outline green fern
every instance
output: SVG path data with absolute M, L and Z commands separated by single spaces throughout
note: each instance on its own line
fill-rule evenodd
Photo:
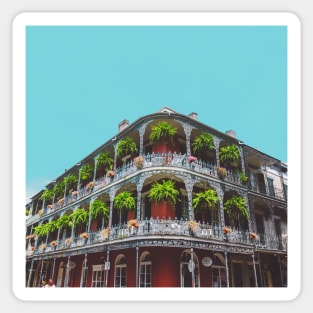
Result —
M 153 126 L 151 126 L 151 132 L 149 136 L 150 141 L 153 142 L 157 142 L 171 140 L 173 137 L 177 132 L 177 128 L 174 127 L 165 121 L 160 121 L 157 125 Z
M 158 202 L 165 201 L 170 202 L 174 204 L 178 201 L 179 192 L 175 187 L 175 182 L 171 180 L 163 180 L 162 183 L 156 182 L 153 183 L 150 190 L 148 197 L 150 201 L 154 201 Z
M 125 191 L 115 196 L 114 201 L 114 207 L 119 210 L 121 211 L 124 210 L 134 210 L 136 207 L 136 203 L 135 199 L 130 192 L 126 191 Z

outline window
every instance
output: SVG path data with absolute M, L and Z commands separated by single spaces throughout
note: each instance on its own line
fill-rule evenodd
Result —
M 151 264 L 151 260 L 150 255 L 148 252 L 144 252 L 141 257 L 140 262 L 140 282 L 139 286 L 142 287 L 151 287 L 152 285 L 152 281 L 151 276 L 152 278 Z
M 200 287 L 199 278 L 199 264 L 198 259 L 195 253 L 193 252 L 194 269 L 192 274 L 191 258 L 191 254 L 190 250 L 185 250 L 187 251 L 184 251 L 181 257 L 181 261 L 180 265 L 181 269 L 181 287 L 192 287 L 193 279 L 194 276 L 194 281 L 195 287 Z
M 257 191 L 257 188 L 255 176 L 253 173 L 250 173 L 250 179 L 249 179 L 252 192 L 253 191 Z
M 215 287 L 227 287 L 227 283 L 225 263 L 223 256 L 219 253 L 215 253 L 213 257 L 212 274 L 212 286 Z
M 126 282 L 126 271 L 127 267 L 126 264 L 126 260 L 125 256 L 121 255 L 117 257 L 115 265 L 115 272 L 114 287 L 127 287 Z
M 268 188 L 269 194 L 270 196 L 275 197 L 275 192 L 274 188 L 273 179 L 268 177 L 267 178 Z
M 288 187 L 284 182 L 283 187 L 285 200 L 287 201 L 287 195 Z
M 100 264 L 98 265 L 93 265 L 92 283 L 92 287 L 97 288 L 104 287 L 104 264 Z

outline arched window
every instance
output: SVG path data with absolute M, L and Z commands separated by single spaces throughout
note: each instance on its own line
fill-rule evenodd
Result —
M 227 281 L 226 274 L 225 261 L 223 256 L 219 253 L 215 253 L 213 256 L 212 271 L 212 286 L 215 287 L 227 287 Z
M 140 258 L 140 282 L 139 286 L 142 287 L 151 287 L 152 285 L 152 277 L 151 262 L 151 258 L 149 252 L 143 252 Z
M 194 279 L 194 283 L 195 287 L 200 287 L 199 276 L 199 262 L 197 257 L 195 253 L 193 252 L 191 258 L 191 251 L 188 249 L 183 252 L 181 258 L 180 264 L 181 282 L 181 287 L 192 287 Z M 192 261 L 193 258 L 193 263 Z
M 116 258 L 115 267 L 115 272 L 114 283 L 114 287 L 127 287 L 126 283 L 127 275 L 127 270 L 126 259 L 124 255 L 120 255 Z
M 92 266 L 92 287 L 97 288 L 104 287 L 104 257 L 101 257 L 97 263 L 97 264 Z

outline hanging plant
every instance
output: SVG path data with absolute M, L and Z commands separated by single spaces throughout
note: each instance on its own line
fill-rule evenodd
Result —
M 156 182 L 153 183 L 148 196 L 149 200 L 158 202 L 165 201 L 169 203 L 174 204 L 178 201 L 179 192 L 176 188 L 175 186 L 175 182 L 172 180 L 163 180 L 162 183 Z
M 78 177 L 76 175 L 72 174 L 68 175 L 70 176 L 64 177 L 63 181 L 64 183 L 64 184 L 68 190 L 72 188 L 77 188 L 78 181 Z
M 132 155 L 138 151 L 136 144 L 132 138 L 130 137 L 126 137 L 126 138 L 120 141 L 119 142 L 117 146 L 117 156 L 121 158 L 127 155 Z
M 170 142 L 173 143 L 173 138 L 174 136 L 177 132 L 177 128 L 174 127 L 167 122 L 165 121 L 160 121 L 157 125 L 151 126 L 151 131 L 149 137 L 150 141 L 153 143 L 158 142 L 162 142 L 166 143 Z
M 130 192 L 126 191 L 124 191 L 115 196 L 114 201 L 114 207 L 119 210 L 121 211 L 124 210 L 134 210 L 136 207 L 136 203 L 135 199 Z
M 221 147 L 219 153 L 219 157 L 220 161 L 226 165 L 234 167 L 237 167 L 240 155 L 239 156 L 239 151 L 238 147 L 233 144 L 225 147 Z
M 56 182 L 53 187 L 53 192 L 56 197 L 61 196 L 65 195 L 64 194 L 65 186 L 63 181 L 59 182 Z
M 196 211 L 205 211 L 207 210 L 216 208 L 217 204 L 219 203 L 220 197 L 218 197 L 217 192 L 213 189 L 207 189 L 207 190 L 200 192 L 196 193 L 193 197 L 192 204 Z
M 83 180 L 83 182 L 91 178 L 93 173 L 93 167 L 91 165 L 87 163 L 88 164 L 83 165 L 81 169 L 80 170 L 80 176 L 82 182 Z
M 49 200 L 53 200 L 54 195 L 54 191 L 51 189 L 45 189 L 42 194 L 40 198 L 41 200 L 45 200 L 45 201 Z
M 35 227 L 34 228 L 34 234 L 38 237 L 42 236 L 46 236 L 49 233 L 50 225 L 47 223 L 43 224 L 41 224 Z
M 59 229 L 65 228 L 68 227 L 72 227 L 72 216 L 70 215 L 65 214 L 63 215 L 55 221 L 56 223 L 56 228 Z
M 241 183 L 247 183 L 249 181 L 249 177 L 244 174 L 243 172 L 239 171 L 238 172 L 239 178 Z
M 102 200 L 98 199 L 97 199 L 92 202 L 90 207 L 91 213 L 92 218 L 96 218 L 99 216 L 103 215 L 104 218 L 108 219 L 109 215 L 109 209 L 106 204 Z
M 86 210 L 82 208 L 77 208 L 71 215 L 71 219 L 74 224 L 75 222 L 75 225 L 80 224 L 87 224 L 88 220 L 88 210 Z
M 232 221 L 232 224 L 238 223 L 242 220 L 247 221 L 249 215 L 247 205 L 245 199 L 241 196 L 234 195 L 230 199 L 226 200 L 223 206 L 224 210 Z
M 203 133 L 196 137 L 192 143 L 192 148 L 194 153 L 202 152 L 211 151 L 215 150 L 215 146 L 214 142 L 213 135 L 210 134 L 206 132 L 203 132 Z
M 98 157 L 96 162 L 97 168 L 102 168 L 106 171 L 112 169 L 114 164 L 114 160 L 110 155 L 108 152 L 102 152 Z

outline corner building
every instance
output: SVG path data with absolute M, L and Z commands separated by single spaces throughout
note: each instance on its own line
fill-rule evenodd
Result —
M 118 134 L 46 186 L 46 189 L 33 196 L 26 206 L 26 254 L 25 283 L 27 287 L 40 287 L 43 281 L 53 278 L 57 287 L 260 287 L 287 287 L 287 164 L 245 144 L 236 137 L 235 131 L 221 132 L 201 123 L 197 114 L 183 115 L 164 106 L 160 111 L 140 118 L 130 125 L 127 119 L 118 124 Z M 161 141 L 162 133 L 151 134 L 162 122 L 176 131 Z

